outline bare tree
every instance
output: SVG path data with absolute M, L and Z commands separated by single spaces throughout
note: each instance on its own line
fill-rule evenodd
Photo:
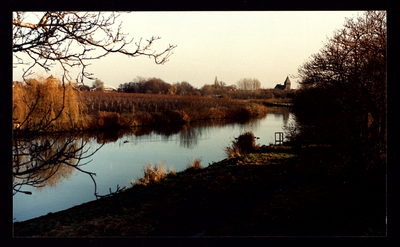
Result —
M 76 66 L 81 66 L 81 71 L 76 80 L 82 82 L 84 78 L 93 80 L 92 73 L 87 72 L 86 69 L 90 61 L 102 58 L 111 53 L 120 53 L 131 57 L 146 56 L 153 58 L 156 64 L 163 64 L 167 61 L 176 45 L 168 45 L 166 49 L 160 52 L 150 51 L 153 42 L 160 39 L 160 37 L 152 37 L 143 42 L 142 39 L 135 43 L 135 47 L 131 52 L 125 49 L 134 39 L 128 40 L 126 34 L 122 33 L 120 23 L 115 33 L 112 28 L 116 24 L 116 20 L 119 15 L 114 13 L 74 12 L 52 12 L 48 11 L 40 15 L 35 23 L 26 22 L 26 12 L 13 12 L 13 42 L 12 49 L 15 62 L 14 66 L 21 65 L 29 65 L 28 69 L 24 71 L 23 75 L 24 81 L 27 76 L 33 74 L 33 69 L 38 66 L 44 69 L 48 72 L 55 64 L 59 64 L 62 68 L 64 72 L 64 78 L 70 81 L 69 69 Z M 27 54 L 28 62 L 18 54 Z M 96 37 L 102 37 L 97 40 Z
M 237 83 L 237 88 L 240 90 L 250 90 L 254 91 L 260 89 L 261 85 L 260 81 L 258 79 L 254 78 L 255 79 L 247 78 L 241 78 Z

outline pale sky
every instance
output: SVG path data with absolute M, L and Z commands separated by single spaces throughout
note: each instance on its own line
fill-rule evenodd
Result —
M 116 87 L 123 83 L 131 81 L 138 76 L 145 77 L 157 77 L 171 84 L 178 82 L 186 81 L 195 87 L 200 88 L 205 84 L 214 84 L 215 77 L 229 85 L 235 84 L 242 78 L 255 78 L 259 80 L 262 88 L 272 88 L 277 84 L 282 84 L 288 75 L 292 82 L 292 88 L 297 88 L 296 77 L 298 68 L 313 54 L 318 53 L 329 37 L 332 37 L 335 30 L 342 29 L 346 17 L 355 17 L 361 15 L 363 11 L 213 11 L 211 12 L 138 12 L 122 13 L 117 20 L 118 25 L 122 20 L 122 31 L 129 34 L 129 38 L 134 38 L 134 42 L 141 38 L 148 39 L 152 36 L 158 36 L 162 38 L 154 43 L 153 50 L 161 51 L 169 45 L 177 45 L 169 61 L 163 65 L 156 65 L 153 60 L 146 57 L 129 58 L 121 54 L 112 54 L 100 60 L 92 61 L 87 70 L 108 85 Z M 13 80 L 21 80 L 22 66 L 13 69 Z M 49 73 L 58 76 L 60 72 L 55 69 Z M 93 81 L 85 80 L 85 84 L 91 86 Z M 71 76 L 75 78 L 77 72 L 72 71 Z

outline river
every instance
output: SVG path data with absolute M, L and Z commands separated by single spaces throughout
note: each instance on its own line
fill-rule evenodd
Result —
M 176 172 L 182 171 L 195 158 L 200 159 L 203 167 L 226 158 L 225 149 L 237 137 L 242 133 L 252 131 L 258 139 L 256 144 L 267 145 L 275 142 L 274 136 L 276 132 L 282 132 L 284 126 L 293 121 L 293 117 L 288 108 L 271 107 L 265 118 L 247 120 L 231 119 L 199 121 L 184 125 L 175 125 L 148 127 L 139 127 L 129 130 L 85 132 L 77 141 L 78 145 L 83 140 L 87 142 L 85 149 L 89 154 L 104 144 L 95 154 L 85 160 L 81 160 L 81 164 L 90 162 L 80 167 L 84 170 L 95 173 L 98 195 L 105 195 L 119 187 L 131 187 L 130 182 L 142 176 L 144 166 L 148 163 L 156 164 L 163 161 L 168 171 L 171 167 Z M 33 194 L 16 193 L 13 197 L 13 222 L 26 220 L 62 210 L 96 199 L 94 192 L 95 186 L 90 176 L 70 167 L 66 166 L 59 168 L 56 174 L 42 183 L 43 187 L 37 188 L 27 185 L 22 185 L 21 190 L 29 191 Z M 60 142 L 64 142 L 61 137 Z

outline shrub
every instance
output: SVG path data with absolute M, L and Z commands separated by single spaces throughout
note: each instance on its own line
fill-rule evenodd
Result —
M 243 134 L 242 134 L 237 138 L 233 141 L 231 146 L 226 148 L 226 153 L 229 157 L 233 157 L 236 155 L 241 155 L 251 153 L 255 151 L 259 148 L 259 145 L 256 145 L 255 141 L 255 137 L 253 133 L 254 132 L 247 132 Z

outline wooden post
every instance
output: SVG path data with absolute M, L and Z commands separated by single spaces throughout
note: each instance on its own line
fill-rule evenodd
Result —
M 283 132 L 275 132 L 275 145 L 280 144 L 280 145 L 283 144 L 284 137 Z

